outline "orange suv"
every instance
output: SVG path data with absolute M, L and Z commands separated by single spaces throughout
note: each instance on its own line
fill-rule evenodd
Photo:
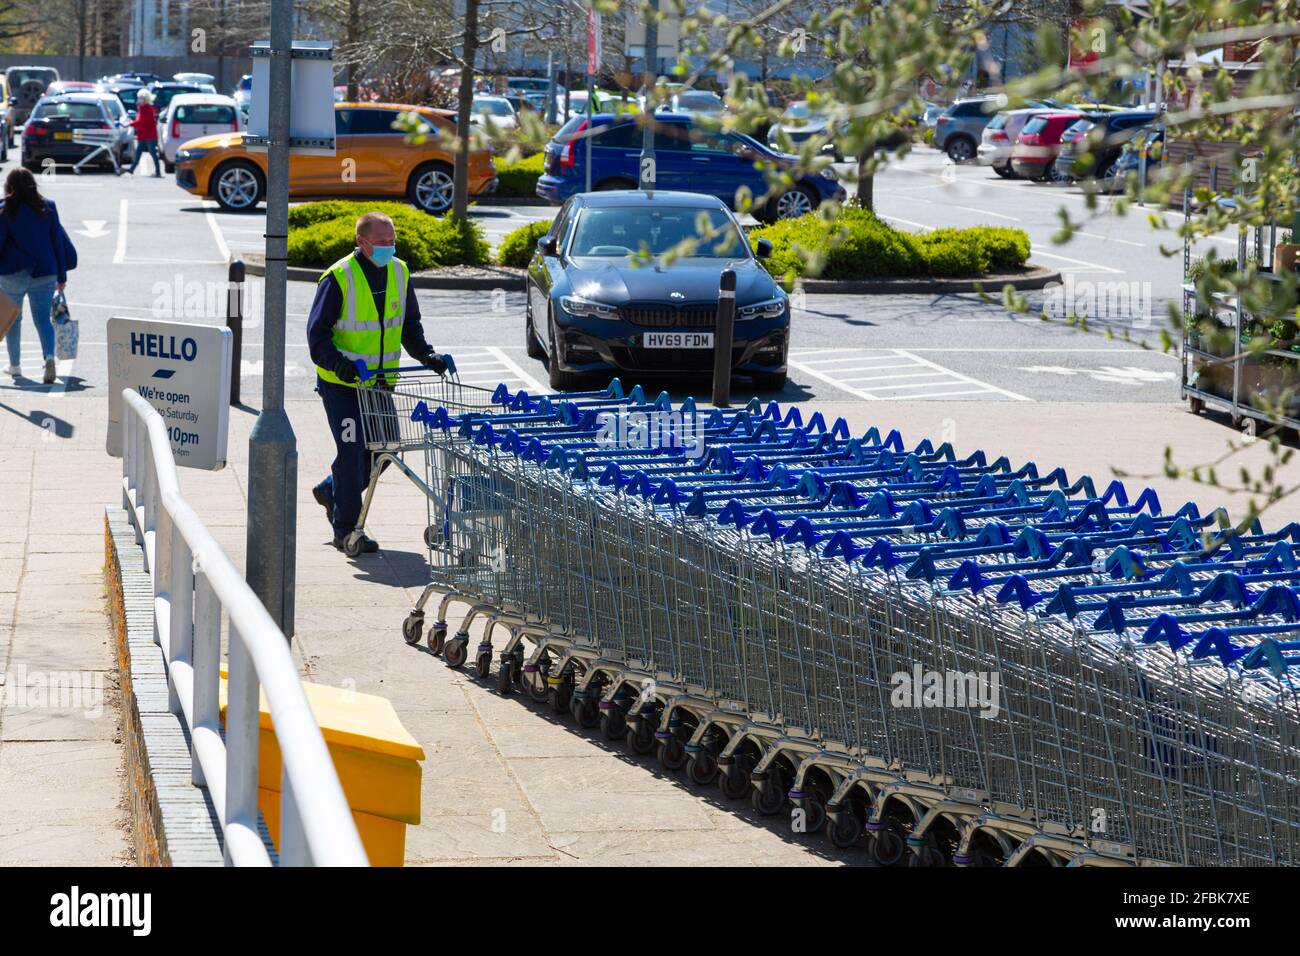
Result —
M 431 213 L 443 213 L 452 203 L 454 157 L 451 140 L 433 134 L 440 132 L 455 137 L 454 114 L 425 107 L 378 103 L 340 103 L 335 105 L 336 151 L 335 156 L 291 155 L 289 195 L 293 199 L 342 196 L 372 198 L 406 196 L 413 205 Z M 212 196 L 226 210 L 241 211 L 253 208 L 266 196 L 267 153 L 247 150 L 242 133 L 230 132 L 201 137 L 183 143 L 176 155 L 176 185 L 198 196 Z M 477 149 L 469 155 L 469 195 L 474 196 L 493 192 L 498 184 L 491 153 Z M 406 143 L 405 134 L 391 128 L 398 115 L 414 110 L 428 125 L 430 135 L 419 145 Z

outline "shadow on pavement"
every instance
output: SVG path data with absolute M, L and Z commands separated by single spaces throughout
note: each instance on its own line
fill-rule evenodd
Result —
M 71 438 L 75 430 L 74 426 L 69 422 L 41 409 L 34 409 L 29 412 L 20 411 L 0 401 L 0 408 L 16 416 L 45 431 L 54 437 L 64 439 Z

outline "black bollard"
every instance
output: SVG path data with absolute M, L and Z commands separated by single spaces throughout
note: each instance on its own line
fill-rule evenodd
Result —
M 736 273 L 729 269 L 721 272 L 719 299 L 714 337 L 713 404 L 718 407 L 727 407 L 730 401 L 731 356 L 736 308 L 735 303 Z
M 245 271 L 245 263 L 241 260 L 234 260 L 229 264 L 228 281 L 228 292 L 226 325 L 233 332 L 230 395 L 229 401 L 232 406 L 240 406 L 240 382 Z

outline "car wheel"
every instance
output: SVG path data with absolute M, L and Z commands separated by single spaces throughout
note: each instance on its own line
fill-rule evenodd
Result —
M 1009 163 L 1002 165 L 994 165 L 992 168 L 999 177 L 1006 179 L 1012 179 L 1017 178 Z
M 260 170 L 252 162 L 245 160 L 232 160 L 219 167 L 213 175 L 212 186 L 212 194 L 220 206 L 227 211 L 241 212 L 255 208 L 262 199 L 265 192 L 265 182 Z
M 525 333 L 526 339 L 526 350 L 528 357 L 536 359 L 545 358 L 545 353 L 539 341 L 534 327 L 531 300 L 532 287 L 530 282 L 526 286 L 526 296 L 527 296 L 525 317 L 526 321 Z
M 796 186 L 779 195 L 773 204 L 774 215 L 775 219 L 793 219 L 809 213 L 817 206 L 817 199 L 806 186 Z
M 971 161 L 975 156 L 976 152 L 974 143 L 968 138 L 964 136 L 949 138 L 946 147 L 946 153 L 951 160 L 956 163 L 965 163 Z
M 418 208 L 429 214 L 442 214 L 452 207 L 454 196 L 454 180 L 452 168 L 440 163 L 430 163 L 419 167 L 413 172 L 409 181 L 407 192 L 409 201 Z
M 552 317 L 548 315 L 548 331 L 550 355 L 548 361 L 549 387 L 556 392 L 575 390 L 580 386 L 582 379 L 580 374 L 560 370 L 556 342 L 557 338 L 555 324 Z

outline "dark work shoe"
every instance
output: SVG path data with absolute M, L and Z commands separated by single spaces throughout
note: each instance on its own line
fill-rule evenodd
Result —
M 376 553 L 379 551 L 378 543 L 363 533 L 360 537 L 356 549 L 355 553 L 359 554 L 363 553 L 367 554 Z M 347 553 L 348 549 L 347 545 L 352 533 L 335 536 L 332 543 L 337 550 Z
M 311 490 L 315 501 L 325 509 L 327 516 L 327 520 L 332 523 L 334 502 L 332 487 L 325 485 L 318 485 Z

